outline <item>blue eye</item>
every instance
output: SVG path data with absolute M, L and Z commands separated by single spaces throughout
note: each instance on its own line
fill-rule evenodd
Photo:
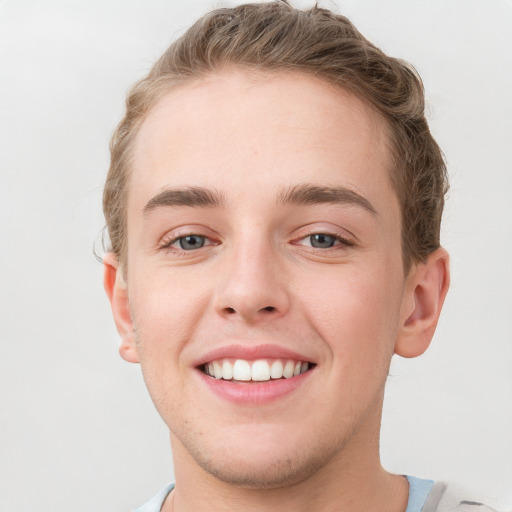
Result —
M 211 246 L 219 245 L 220 241 L 213 239 L 206 235 L 200 235 L 189 231 L 190 234 L 183 233 L 182 229 L 182 236 L 179 236 L 180 232 L 173 234 L 172 232 L 163 237 L 159 245 L 158 249 L 164 252 L 165 254 L 177 257 L 181 256 L 186 257 L 185 253 L 191 253 L 189 256 L 197 256 L 193 253 L 202 254 L 201 249 L 205 249 Z
M 314 234 L 309 237 L 309 240 L 312 247 L 317 248 L 330 248 L 334 246 L 337 240 L 335 236 L 320 233 L 318 234 Z
M 179 238 L 175 241 L 179 243 L 179 247 L 184 250 L 192 250 L 202 248 L 205 244 L 205 237 L 198 235 L 189 235 L 187 236 Z

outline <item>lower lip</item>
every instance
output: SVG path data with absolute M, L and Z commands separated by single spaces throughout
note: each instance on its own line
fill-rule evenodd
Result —
M 220 379 L 216 379 L 203 373 L 201 370 L 196 370 L 200 378 L 205 385 L 214 393 L 221 398 L 240 404 L 245 404 L 252 405 L 269 403 L 290 394 L 301 386 L 310 376 L 313 370 L 309 370 L 304 373 L 297 376 L 286 379 L 278 379 L 261 382 L 233 382 Z

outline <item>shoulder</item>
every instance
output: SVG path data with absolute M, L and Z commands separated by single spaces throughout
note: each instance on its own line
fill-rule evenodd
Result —
M 498 512 L 496 509 L 482 503 L 475 497 L 465 489 L 455 484 L 448 482 L 443 482 L 439 481 L 434 484 L 421 512 Z

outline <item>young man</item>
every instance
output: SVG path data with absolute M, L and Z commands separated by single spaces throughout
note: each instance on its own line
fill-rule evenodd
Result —
M 104 193 L 104 207 L 112 248 L 104 258 L 106 287 L 121 340 L 120 353 L 125 360 L 141 364 L 150 395 L 170 431 L 176 482 L 139 511 L 369 511 L 407 512 L 475 508 L 450 495 L 443 484 L 387 473 L 379 462 L 379 433 L 385 384 L 392 354 L 415 358 L 428 348 L 449 286 L 448 256 L 438 239 L 447 180 L 444 162 L 425 120 L 422 85 L 411 67 L 382 53 L 364 38 L 346 18 L 316 7 L 303 13 L 280 1 L 218 10 L 200 20 L 168 50 L 128 96 L 126 114 L 113 137 L 111 166 Z

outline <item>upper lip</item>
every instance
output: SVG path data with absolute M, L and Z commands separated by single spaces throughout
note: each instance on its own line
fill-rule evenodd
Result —
M 193 362 L 193 366 L 197 367 L 216 360 L 227 358 L 250 360 L 265 359 L 288 359 L 296 361 L 315 363 L 315 361 L 308 356 L 281 346 L 270 344 L 263 344 L 259 345 L 230 345 L 216 348 L 208 352 Z

